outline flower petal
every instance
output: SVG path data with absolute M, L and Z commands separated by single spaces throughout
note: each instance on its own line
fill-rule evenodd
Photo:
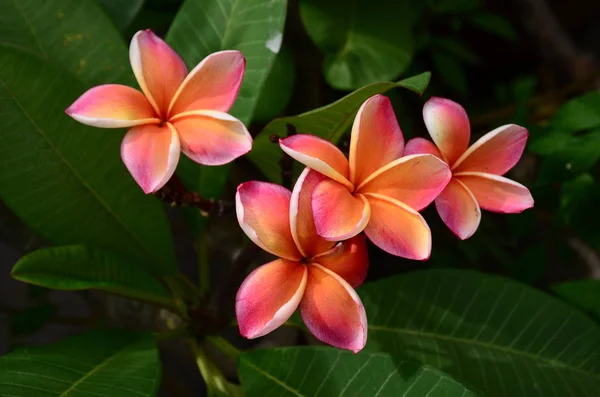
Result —
M 447 164 L 437 157 L 429 154 L 418 154 L 403 157 L 381 168 L 366 179 L 363 185 L 357 188 L 357 193 L 375 193 L 387 196 L 404 203 L 418 211 L 430 204 L 439 194 L 450 180 L 452 175 Z
M 312 196 L 312 207 L 316 230 L 319 235 L 324 238 L 331 241 L 340 241 L 353 237 L 362 231 L 368 223 L 370 215 L 369 203 L 360 195 L 354 196 L 342 185 L 332 180 L 326 179 L 318 184 L 315 189 Z
M 142 125 L 131 128 L 126 134 L 121 144 L 121 157 L 127 168 L 135 180 L 146 194 L 154 192 L 162 188 L 175 172 L 180 156 L 180 142 L 175 130 L 168 122 L 165 126 L 153 125 Z
M 476 199 L 468 188 L 458 179 L 454 177 L 435 201 L 436 208 L 442 220 L 448 227 L 459 239 L 464 240 L 472 236 L 478 228 L 481 218 L 481 211 Z
M 198 163 L 211 166 L 226 164 L 249 152 L 252 146 L 252 139 L 244 124 L 240 121 L 227 113 L 207 110 L 187 113 L 185 117 L 177 117 L 171 120 L 180 137 L 182 150 L 189 158 Z
M 424 260 L 429 258 L 431 250 L 431 234 L 428 225 L 420 214 L 402 202 L 377 194 L 369 193 L 365 195 L 371 206 L 371 218 L 365 230 L 367 237 L 378 247 L 391 254 L 409 259 Z
M 348 180 L 349 170 L 348 162 L 343 153 L 334 145 L 328 141 L 313 135 L 303 134 L 297 134 L 280 140 L 280 147 L 290 156 L 301 163 L 346 186 L 351 189 L 353 187 Z
M 354 288 L 360 286 L 366 278 L 369 265 L 369 260 L 365 236 L 361 234 L 347 240 L 339 243 L 330 251 L 313 258 L 313 261 L 332 271 L 344 279 Z
M 335 243 L 324 239 L 318 235 L 314 224 L 314 220 L 312 210 L 312 195 L 317 184 L 327 178 L 323 175 L 307 167 L 300 175 L 294 187 L 291 198 L 290 207 L 290 223 L 292 236 L 299 250 L 304 257 L 311 257 L 332 249 Z
M 404 139 L 390 101 L 387 97 L 380 95 L 375 95 L 364 102 L 360 108 L 353 123 L 350 146 L 350 181 L 357 186 L 373 172 L 390 162 L 395 160 L 402 156 L 404 148 Z
M 148 29 L 136 33 L 132 39 L 129 52 L 132 69 L 140 87 L 160 117 L 166 118 L 169 105 L 175 93 L 187 75 L 187 68 L 180 56 L 160 38 Z
M 342 278 L 331 271 L 317 264 L 310 264 L 308 268 L 308 278 L 304 295 L 300 304 L 301 313 L 304 323 L 314 336 L 323 342 L 338 348 L 345 349 L 357 353 L 365 346 L 367 338 L 367 320 L 365 310 L 359 297 L 350 285 Z
M 406 156 L 414 154 L 431 154 L 441 159 L 443 158 L 439 150 L 435 145 L 435 144 L 428 140 L 420 137 L 411 139 L 407 142 L 404 151 L 403 155 Z
M 241 52 L 234 50 L 227 50 L 214 53 L 207 56 L 195 67 L 185 79 L 174 96 L 169 108 L 169 115 L 173 116 L 183 112 L 199 110 L 212 110 L 226 112 L 231 108 L 237 96 L 243 77 L 246 61 Z
M 465 110 L 461 105 L 451 100 L 437 97 L 433 97 L 425 103 L 423 110 L 423 116 L 426 127 L 434 142 L 442 154 L 445 161 L 451 165 L 464 153 L 468 146 L 470 138 L 470 123 Z
M 247 276 L 237 292 L 235 308 L 238 324 L 241 335 L 249 339 L 256 338 L 267 334 L 285 323 L 297 308 L 303 296 L 307 282 L 307 266 L 298 262 L 278 259 L 259 267 Z
M 298 260 L 302 257 L 297 248 L 291 235 L 289 217 L 291 191 L 279 185 L 263 182 L 251 181 L 238 185 L 236 197 L 236 211 L 239 224 L 246 234 L 252 241 L 265 250 L 279 257 L 291 260 Z
M 528 189 L 523 185 L 504 177 L 492 174 L 471 172 L 455 173 L 455 177 L 463 183 L 472 193 L 477 200 L 481 208 L 490 211 L 504 213 L 519 213 L 534 206 L 534 201 Z
M 452 168 L 455 172 L 482 172 L 499 175 L 503 175 L 511 169 L 520 159 L 524 150 L 528 136 L 528 132 L 525 128 L 512 124 L 499 127 L 483 136 L 468 149 L 457 161 Z
M 145 124 L 156 124 L 160 123 L 152 107 L 144 95 L 139 91 L 127 86 L 114 84 L 96 86 L 86 92 L 75 101 L 65 112 L 70 116 L 81 123 L 92 126 L 107 128 L 117 128 L 130 127 Z

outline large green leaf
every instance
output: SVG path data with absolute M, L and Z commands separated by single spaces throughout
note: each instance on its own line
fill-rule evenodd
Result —
M 600 387 L 600 328 L 585 315 L 555 298 L 508 279 L 472 272 L 445 269 L 415 272 L 365 285 L 360 291 L 369 321 L 369 339 L 367 349 L 397 354 L 438 368 L 461 382 L 474 386 L 487 396 L 507 397 L 557 396 L 594 396 Z
M 94 331 L 72 337 L 52 345 L 23 348 L 0 358 L 0 396 L 25 397 L 55 396 L 60 397 L 93 396 L 124 397 L 155 396 L 160 382 L 160 364 L 156 344 L 151 334 L 133 332 L 122 330 Z
M 145 0 L 97 0 L 103 7 L 108 15 L 116 26 L 121 30 L 125 30 L 134 19 L 143 7 Z
M 570 303 L 593 315 L 596 319 L 600 320 L 600 280 L 596 279 L 582 279 L 559 284 L 552 287 L 553 291 L 560 297 Z
M 405 88 L 415 92 L 420 95 L 427 88 L 431 74 L 426 72 L 397 82 L 382 82 L 369 85 L 349 94 L 335 102 L 320 108 L 295 116 L 280 118 L 276 119 L 267 125 L 255 139 L 253 149 L 248 156 L 269 180 L 281 183 L 281 168 L 279 163 L 282 157 L 282 152 L 278 144 L 271 142 L 270 137 L 274 135 L 285 138 L 287 131 L 287 125 L 290 124 L 295 127 L 298 133 L 306 133 L 319 136 L 332 142 L 337 143 L 352 123 L 356 113 L 364 101 L 373 95 L 384 93 L 394 88 L 399 87 Z
M 300 5 L 300 14 L 308 34 L 315 43 L 326 54 L 323 67 L 326 80 L 334 88 L 344 90 L 356 89 L 364 85 L 382 81 L 388 81 L 397 78 L 409 64 L 413 51 L 413 41 L 412 28 L 416 19 L 418 6 L 406 0 L 399 0 L 392 2 L 385 0 L 331 0 L 327 1 L 315 0 L 301 0 Z
M 117 255 L 107 251 L 80 246 L 67 246 L 37 250 L 23 257 L 14 266 L 11 273 L 14 278 L 21 281 L 57 290 L 78 290 L 91 288 L 164 305 L 171 305 L 171 299 L 164 287 L 146 270 L 140 266 Z
M 64 111 L 84 90 L 81 84 L 36 56 L 6 47 L 0 51 L 0 110 L 2 117 L 0 156 L 0 198 L 29 226 L 48 240 L 60 244 L 83 244 L 105 248 L 125 254 L 154 268 L 154 272 L 162 274 L 175 272 L 175 257 L 168 224 L 160 202 L 152 197 L 145 196 L 127 172 L 119 157 L 121 134 L 110 130 L 99 130 L 81 125 L 65 115 Z
M 0 0 L 0 45 L 13 47 L 39 55 L 56 63 L 82 81 L 88 84 L 123 82 L 131 82 L 132 76 L 128 61 L 128 52 L 120 34 L 96 3 L 91 0 Z
M 380 353 L 361 352 L 357 355 L 344 351 L 321 347 L 293 347 L 276 349 L 260 350 L 243 353 L 239 359 L 239 373 L 243 388 L 247 393 L 248 397 L 263 396 L 329 397 L 335 396 L 352 397 L 400 396 L 407 397 L 473 397 L 478 395 L 441 371 L 426 365 Z

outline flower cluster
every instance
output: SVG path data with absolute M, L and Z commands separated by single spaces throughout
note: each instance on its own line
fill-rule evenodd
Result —
M 481 209 L 504 213 L 517 213 L 533 206 L 533 198 L 526 187 L 502 176 L 518 162 L 524 150 L 528 134 L 523 127 L 511 124 L 494 129 L 469 147 L 470 125 L 466 112 L 460 105 L 447 99 L 433 97 L 424 105 L 423 118 L 434 143 L 419 137 L 406 143 L 389 99 L 376 94 L 361 105 L 353 124 L 348 158 L 333 144 L 316 136 L 299 134 L 280 140 L 282 151 L 306 166 L 292 190 L 270 183 L 254 181 L 241 184 L 237 189 L 236 208 L 239 225 L 253 242 L 279 258 L 257 268 L 245 280 L 237 293 L 235 309 L 241 334 L 249 339 L 263 336 L 285 323 L 299 306 L 306 327 L 320 340 L 333 346 L 357 352 L 364 347 L 367 337 L 366 312 L 355 290 L 365 279 L 369 265 L 365 235 L 375 245 L 388 253 L 409 259 L 426 260 L 431 254 L 431 232 L 420 211 L 433 202 L 444 222 L 457 237 L 465 239 L 473 235 L 480 223 Z M 141 31 L 134 36 L 130 49 L 131 64 L 142 92 L 122 85 L 102 85 L 85 92 L 66 112 L 84 124 L 106 128 L 129 127 L 121 146 L 122 159 L 135 180 L 146 193 L 156 192 L 167 182 L 175 170 L 181 152 L 202 165 L 219 165 L 229 162 L 249 151 L 253 142 L 245 126 L 227 113 L 236 98 L 244 72 L 245 60 L 239 51 L 223 51 L 208 56 L 189 73 L 181 58 L 163 41 L 150 31 Z

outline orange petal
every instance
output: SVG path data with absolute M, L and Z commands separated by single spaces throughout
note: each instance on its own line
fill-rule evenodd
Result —
M 377 246 L 390 254 L 410 259 L 424 260 L 429 258 L 431 250 L 431 234 L 428 225 L 419 213 L 401 202 L 378 194 L 369 193 L 365 194 L 371 207 L 371 218 L 365 230 L 367 237 Z
M 322 237 L 331 241 L 340 241 L 353 237 L 363 230 L 369 221 L 370 213 L 369 202 L 361 195 L 353 196 L 344 186 L 330 179 L 326 179 L 318 184 L 315 189 L 312 196 L 312 205 L 313 215 L 317 232 Z
M 524 128 L 514 124 L 510 124 L 497 128 L 483 136 L 468 149 L 452 167 L 455 172 L 481 172 L 499 175 L 502 175 L 509 171 L 520 159 L 525 147 L 528 136 L 528 131 Z
M 265 250 L 279 257 L 291 260 L 300 260 L 302 256 L 299 252 L 291 235 L 289 217 L 291 191 L 281 186 L 265 182 L 249 181 L 238 186 L 236 197 L 236 211 L 239 224 L 246 234 L 252 241 Z
M 280 140 L 280 147 L 290 156 L 301 163 L 346 186 L 351 189 L 353 187 L 348 180 L 349 168 L 347 159 L 341 151 L 334 145 L 328 141 L 312 135 L 302 134 L 299 134 Z
M 358 187 L 357 192 L 362 193 L 375 193 L 387 196 L 404 203 L 418 211 L 430 204 L 439 194 L 450 180 L 452 175 L 447 164 L 437 157 L 429 154 L 419 154 L 403 157 L 383 167 L 367 178 L 362 186 Z
M 132 39 L 129 52 L 132 69 L 140 87 L 160 117 L 166 118 L 169 105 L 175 93 L 187 75 L 186 65 L 176 52 L 169 47 L 164 41 L 148 29 L 136 33 Z
M 66 111 L 67 114 L 81 123 L 92 126 L 107 128 L 115 128 L 130 127 L 145 124 L 156 124 L 160 123 L 152 107 L 146 98 L 141 92 L 130 87 L 115 84 L 99 85 L 91 89 L 86 92 L 74 102 Z
M 307 266 L 301 263 L 282 259 L 278 259 L 259 267 L 248 275 L 237 292 L 235 308 L 239 329 L 242 336 L 251 339 L 266 335 L 286 322 L 298 306 L 304 293 L 307 282 Z
M 332 249 L 328 252 L 313 258 L 313 261 L 334 272 L 348 282 L 351 286 L 355 288 L 361 285 L 366 278 L 369 265 L 369 261 L 365 235 L 360 234 L 348 240 L 339 243 Z
M 481 217 L 481 211 L 476 199 L 471 192 L 458 178 L 453 178 L 435 201 L 436 208 L 442 220 L 455 235 L 462 240 L 464 240 L 472 236 L 478 228 Z
M 470 123 L 465 110 L 462 106 L 452 100 L 437 97 L 433 97 L 425 103 L 423 110 L 423 118 L 428 131 L 437 147 L 442 154 L 445 161 L 451 165 L 464 153 L 468 146 L 470 138 Z
M 173 174 L 177 166 L 180 154 L 180 143 L 175 129 L 168 123 L 164 126 L 154 125 L 142 125 L 131 128 L 126 134 L 121 144 L 121 157 L 127 168 L 135 180 L 146 194 L 154 192 L 163 187 Z
M 418 137 L 412 139 L 407 142 L 403 155 L 406 156 L 414 154 L 431 154 L 441 159 L 443 158 L 438 148 L 432 142 L 428 140 L 423 138 Z
M 252 146 L 252 138 L 242 122 L 226 113 L 215 111 L 188 112 L 185 116 L 172 119 L 173 124 L 180 136 L 182 150 L 191 160 L 204 165 L 222 165 L 228 163 L 250 151 Z
M 215 52 L 203 59 L 189 74 L 179 88 L 172 101 L 169 108 L 169 116 L 173 116 L 187 111 L 204 110 L 212 110 L 226 112 L 231 108 L 237 96 L 242 80 L 245 68 L 245 59 L 240 51 L 233 50 Z
M 401 157 L 404 149 L 404 139 L 389 98 L 381 95 L 375 95 L 363 103 L 357 114 L 352 128 L 349 157 L 350 161 L 350 179 L 355 186 L 359 185 L 372 173 L 388 163 Z
M 477 200 L 481 208 L 490 211 L 504 213 L 519 213 L 534 206 L 534 201 L 527 187 L 509 179 L 501 176 L 486 173 L 466 172 L 455 174 L 455 177 L 463 183 L 472 193 Z
M 357 353 L 365 346 L 367 338 L 367 318 L 362 302 L 352 287 L 341 277 L 327 269 L 317 264 L 310 264 L 308 268 L 308 278 L 305 291 L 300 306 L 302 317 L 305 324 L 314 336 L 323 342 L 338 348 L 345 349 Z
M 299 250 L 304 257 L 311 257 L 330 250 L 336 243 L 324 239 L 318 235 L 314 224 L 314 220 L 312 212 L 312 195 L 317 184 L 327 178 L 323 175 L 307 167 L 300 175 L 294 187 L 291 198 L 290 207 L 290 223 L 292 236 Z

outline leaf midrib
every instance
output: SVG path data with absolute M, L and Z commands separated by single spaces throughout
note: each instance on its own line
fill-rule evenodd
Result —
M 368 324 L 369 331 L 377 331 L 404 334 L 414 336 L 425 337 L 469 345 L 502 352 L 511 355 L 523 357 L 534 361 L 538 361 L 549 365 L 554 368 L 561 368 L 578 373 L 581 375 L 595 379 L 600 381 L 600 375 L 591 373 L 580 368 L 569 366 L 565 363 L 554 359 L 550 359 L 534 354 L 499 345 L 493 344 L 472 339 L 460 338 L 452 336 L 417 330 L 401 328 L 390 328 L 385 326 Z

